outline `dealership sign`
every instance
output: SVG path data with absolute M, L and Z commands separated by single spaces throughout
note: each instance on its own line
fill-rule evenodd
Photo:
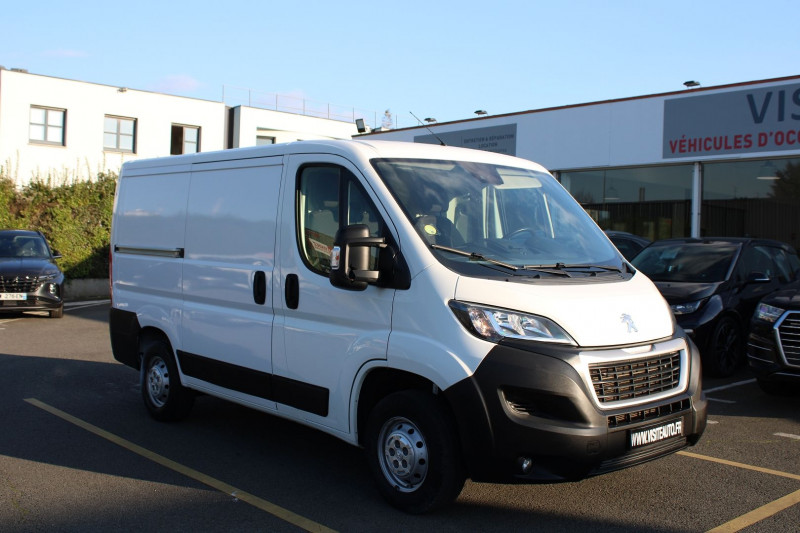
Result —
M 664 105 L 663 158 L 679 158 L 708 155 L 795 150 L 800 150 L 800 83 L 746 90 L 665 100 Z
M 517 124 L 506 125 L 449 132 L 434 132 L 430 135 L 415 136 L 414 141 L 418 143 L 439 144 L 443 143 L 449 146 L 471 148 L 509 155 L 516 155 L 516 142 Z

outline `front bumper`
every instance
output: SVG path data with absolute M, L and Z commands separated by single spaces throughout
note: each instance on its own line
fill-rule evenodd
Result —
M 760 381 L 779 382 L 787 382 L 800 383 L 800 367 L 794 364 L 790 364 L 779 343 L 779 338 L 776 328 L 767 323 L 754 321 L 751 325 L 751 331 L 748 339 L 747 350 L 747 361 L 752 372 Z
M 0 297 L 0 313 L 9 312 L 39 311 L 56 310 L 63 306 L 63 284 L 46 282 L 42 284 L 36 291 L 24 293 L 5 293 L 7 297 Z M 52 284 L 54 286 L 53 290 L 49 289 Z M 8 296 L 8 294 L 13 294 L 13 296 Z M 15 299 L 5 299 L 13 297 Z
M 615 401 L 605 404 L 599 400 L 584 361 L 586 355 L 593 352 L 536 343 L 512 342 L 500 344 L 491 351 L 474 374 L 445 391 L 458 423 L 463 451 L 471 478 L 477 481 L 537 483 L 542 482 L 573 481 L 638 464 L 669 454 L 697 442 L 705 429 L 707 404 L 702 393 L 699 354 L 693 343 L 688 340 L 678 343 L 686 348 L 682 362 L 684 377 L 674 389 L 630 400 Z M 652 345 L 650 354 L 631 355 L 628 361 L 643 362 L 658 350 L 659 345 L 674 345 L 677 338 Z M 669 428 L 680 428 L 679 434 L 650 440 L 649 435 L 664 436 Z M 604 355 L 612 350 L 597 350 Z

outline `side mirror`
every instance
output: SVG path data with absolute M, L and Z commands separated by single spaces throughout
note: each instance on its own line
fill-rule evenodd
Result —
M 63 257 L 61 253 L 58 251 L 54 249 L 52 251 L 51 249 L 53 259 L 60 259 Z
M 379 279 L 380 272 L 376 270 L 369 270 L 370 252 L 371 247 L 386 248 L 386 239 L 382 237 L 370 237 L 368 225 L 358 224 L 342 228 L 337 232 L 331 254 L 331 268 L 329 277 L 332 285 L 349 290 L 365 290 L 369 283 L 376 283 Z

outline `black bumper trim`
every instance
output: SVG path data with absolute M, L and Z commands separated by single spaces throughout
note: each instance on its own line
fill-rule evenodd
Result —
M 139 352 L 139 336 L 141 329 L 136 313 L 122 310 L 112 307 L 109 312 L 109 329 L 112 353 L 116 360 L 139 371 L 141 365 L 141 358 Z
M 654 402 L 627 409 L 599 409 L 592 398 L 593 392 L 574 368 L 576 351 L 545 348 L 536 352 L 536 344 L 525 350 L 519 345 L 497 345 L 487 356 L 473 375 L 444 391 L 458 422 L 463 453 L 471 478 L 476 481 L 534 483 L 573 481 L 642 463 L 671 453 L 697 442 L 705 429 L 707 403 L 702 393 L 699 354 L 693 343 L 687 341 L 689 352 L 689 385 L 686 391 Z M 677 418 L 681 419 L 684 430 L 681 437 L 631 450 L 629 444 L 630 431 Z M 532 460 L 532 470 L 522 472 L 520 457 Z M 526 398 L 525 409 L 519 409 L 521 396 Z M 612 419 L 624 422 L 616 426 L 610 425 Z M 647 410 L 647 416 L 637 416 Z

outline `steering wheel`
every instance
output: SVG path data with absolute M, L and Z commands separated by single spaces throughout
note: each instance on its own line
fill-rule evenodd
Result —
M 523 227 L 516 230 L 514 230 L 503 238 L 510 240 L 515 239 L 521 235 L 528 234 L 532 237 L 536 235 L 540 230 L 532 227 Z

